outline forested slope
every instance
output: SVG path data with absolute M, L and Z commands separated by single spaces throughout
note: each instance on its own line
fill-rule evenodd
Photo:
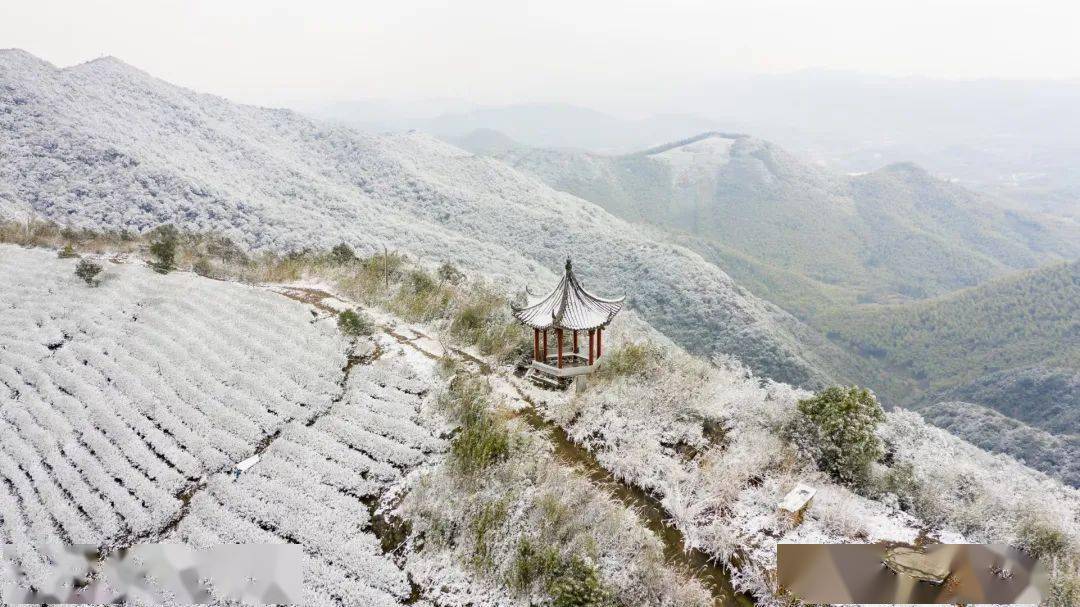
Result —
M 1037 365 L 1080 372 L 1080 261 L 1023 273 L 940 298 L 906 305 L 871 307 L 834 314 L 824 322 L 830 337 L 891 368 L 902 370 L 924 385 L 929 392 L 959 387 L 989 375 L 1025 369 Z M 1032 411 L 1033 418 L 1042 414 Z
M 292 112 L 244 106 L 173 86 L 110 57 L 60 70 L 20 50 L 0 51 L 0 152 L 0 216 L 22 220 L 32 214 L 78 226 L 143 231 L 167 222 L 197 232 L 216 231 L 250 247 L 285 251 L 347 243 L 364 253 L 388 247 L 434 262 L 448 261 L 488 276 L 515 289 L 552 284 L 567 255 L 573 257 L 590 287 L 605 294 L 627 293 L 630 304 L 660 330 L 698 353 L 733 353 L 764 375 L 811 387 L 849 374 L 851 359 L 789 314 L 739 288 L 720 268 L 688 250 L 607 213 L 597 205 L 554 190 L 500 162 L 474 156 L 424 135 L 366 136 L 346 128 L 314 122 Z
M 858 176 L 837 174 L 805 162 L 773 144 L 746 136 L 713 133 L 634 154 L 611 156 L 574 151 L 513 148 L 488 152 L 508 163 L 536 175 L 555 188 L 595 202 L 622 218 L 657 225 L 694 238 L 686 244 L 728 270 L 740 281 L 757 282 L 757 293 L 806 318 L 813 318 L 831 306 L 868 302 L 894 302 L 933 296 L 980 283 L 992 277 L 1055 260 L 1075 258 L 1080 251 L 1080 235 L 1001 208 L 990 198 L 935 178 L 912 164 L 898 164 Z M 792 289 L 792 273 L 804 280 L 798 289 Z

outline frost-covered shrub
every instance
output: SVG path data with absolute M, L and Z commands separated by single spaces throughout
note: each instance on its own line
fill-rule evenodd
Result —
M 532 349 L 531 338 L 521 326 L 513 320 L 509 313 L 509 303 L 505 298 L 483 286 L 474 286 L 466 292 L 459 293 L 460 302 L 453 310 L 451 315 L 450 332 L 454 338 L 477 347 L 481 354 L 492 357 L 501 362 L 511 362 Z
M 1036 557 L 1045 558 L 1065 557 L 1071 548 L 1068 535 L 1059 525 L 1054 523 L 1047 515 L 1036 510 L 1021 513 L 1017 529 L 1017 536 L 1020 546 Z
M 86 282 L 89 285 L 93 286 L 96 276 L 101 273 L 102 269 L 101 265 L 89 259 L 81 259 L 77 265 L 75 271 L 75 275 Z
M 150 253 L 153 258 L 153 265 L 156 270 L 164 274 L 174 268 L 179 236 L 178 230 L 170 223 L 157 227 L 153 232 L 153 237 L 149 249 Z
M 617 377 L 632 376 L 643 376 L 657 364 L 663 355 L 660 349 L 649 343 L 643 343 L 627 342 L 602 355 L 600 367 L 594 375 L 597 379 L 609 381 Z
M 884 411 L 871 392 L 854 386 L 848 388 L 832 386 L 812 398 L 800 400 L 797 406 L 799 414 L 788 428 L 788 437 L 823 470 L 838 480 L 849 484 L 862 485 L 869 479 L 871 467 L 885 453 L 882 443 L 876 432 L 877 427 L 885 418 Z
M 438 269 L 437 274 L 440 280 L 455 286 L 461 284 L 465 278 L 465 274 L 452 264 L 448 263 L 444 263 Z
M 75 258 L 79 256 L 75 251 L 73 246 L 68 242 L 58 253 L 58 257 L 62 259 L 71 258 Z
M 1049 592 L 1045 603 L 1046 607 L 1074 607 L 1080 604 L 1080 574 L 1059 574 L 1051 577 Z
M 341 265 L 349 264 L 357 260 L 355 253 L 351 247 L 344 243 L 340 243 L 332 248 L 329 254 L 330 262 Z
M 225 236 L 212 234 L 206 238 L 206 253 L 210 256 L 214 257 L 227 264 L 247 264 L 251 262 L 246 251 L 231 239 Z
M 192 266 L 192 271 L 201 276 L 208 277 L 213 274 L 213 267 L 209 260 L 205 258 L 199 258 Z
M 507 457 L 511 448 L 511 439 L 504 420 L 493 415 L 488 409 L 488 399 L 491 389 L 483 379 L 458 374 L 451 382 L 449 389 L 440 397 L 439 403 L 461 427 L 450 445 L 451 462 L 457 470 L 468 476 L 475 475 Z
M 363 336 L 372 334 L 374 330 L 374 324 L 370 318 L 364 313 L 359 313 L 353 310 L 344 310 L 338 314 L 337 323 L 339 330 L 344 334 L 351 337 Z
M 599 607 L 612 604 L 612 597 L 610 592 L 604 588 L 600 580 L 595 567 L 579 558 L 573 558 L 562 566 L 550 587 L 553 607 Z
M 392 310 L 411 321 L 430 321 L 443 316 L 452 298 L 452 292 L 439 283 L 423 269 L 413 268 L 405 277 L 391 306 Z

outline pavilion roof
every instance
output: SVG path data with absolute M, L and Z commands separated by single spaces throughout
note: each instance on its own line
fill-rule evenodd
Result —
M 602 298 L 587 291 L 577 279 L 572 270 L 571 260 L 568 258 L 565 265 L 565 272 L 562 278 L 552 291 L 543 296 L 533 299 L 523 307 L 513 307 L 513 316 L 527 326 L 538 329 L 560 328 L 570 330 L 587 330 L 607 325 L 622 308 L 624 297 L 614 299 Z

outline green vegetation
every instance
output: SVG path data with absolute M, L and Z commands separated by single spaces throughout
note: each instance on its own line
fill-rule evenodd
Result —
M 346 244 L 342 243 L 335 246 L 330 250 L 329 255 L 332 261 L 337 264 L 342 265 L 357 261 L 357 258 L 353 249 Z
M 81 259 L 78 263 L 75 270 L 75 275 L 86 282 L 88 285 L 93 286 L 96 277 L 103 269 L 101 265 L 88 259 Z
M 660 362 L 663 355 L 661 350 L 650 343 L 640 343 L 628 342 L 610 351 L 605 351 L 602 357 L 600 366 L 593 376 L 599 381 L 609 381 L 618 377 L 637 376 L 644 376 Z
M 470 527 L 474 548 L 472 563 L 478 569 L 482 571 L 490 571 L 495 565 L 493 550 L 489 536 L 504 523 L 507 517 L 507 505 L 501 501 L 495 501 L 482 504 L 477 515 L 470 522 Z
M 1068 555 L 1070 548 L 1068 535 L 1059 526 L 1041 518 L 1036 513 L 1026 513 L 1020 520 L 1017 532 L 1020 546 L 1036 557 L 1050 559 L 1064 557 Z
M 542 547 L 538 546 L 529 537 L 523 537 L 518 542 L 512 572 L 511 586 L 519 591 L 527 591 L 534 585 L 545 587 L 549 586 L 559 571 L 562 559 L 558 548 L 553 546 Z
M 71 258 L 75 258 L 79 256 L 75 251 L 73 246 L 68 242 L 58 253 L 58 257 L 62 259 Z
M 153 232 L 152 240 L 149 247 L 149 251 L 154 260 L 153 266 L 159 273 L 167 273 L 175 268 L 175 261 L 179 237 L 179 232 L 171 223 L 157 227 Z
M 465 292 L 459 292 L 456 303 L 453 308 L 450 325 L 450 333 L 454 338 L 476 346 L 481 354 L 492 357 L 501 362 L 513 362 L 532 350 L 531 336 L 509 315 L 509 303 L 506 298 L 486 287 L 479 287 Z
M 437 402 L 459 427 L 450 444 L 450 455 L 438 478 L 428 477 L 406 498 L 403 509 L 426 550 L 454 550 L 475 570 L 527 597 L 539 592 L 549 597 L 549 604 L 567 607 L 613 605 L 614 592 L 605 585 L 594 563 L 597 534 L 603 533 L 592 519 L 581 516 L 586 505 L 596 508 L 591 484 L 554 461 L 541 442 L 508 421 L 491 408 L 491 389 L 483 377 L 458 372 Z M 612 525 L 623 527 L 625 522 L 611 521 Z
M 337 319 L 337 324 L 340 331 L 345 335 L 352 337 L 371 335 L 374 331 L 374 324 L 366 314 L 360 313 L 353 310 L 346 310 L 339 313 Z
M 876 433 L 877 425 L 885 420 L 884 412 L 877 400 L 868 390 L 856 387 L 843 387 L 833 386 L 824 390 L 814 397 L 798 401 L 798 414 L 787 431 L 788 438 L 817 462 L 818 467 L 841 482 L 863 487 L 870 478 L 871 465 L 879 460 L 885 451 Z
M 611 604 L 611 594 L 602 586 L 595 567 L 578 558 L 573 558 L 560 567 L 556 576 L 549 586 L 549 592 L 553 598 L 552 607 L 598 607 Z
M 1044 365 L 1080 371 L 1080 340 L 1075 339 L 1080 321 L 1080 261 L 1023 273 L 930 301 L 898 306 L 871 307 L 832 315 L 823 321 L 829 338 L 861 354 L 891 372 L 907 376 L 921 388 L 915 394 L 885 393 L 895 402 L 906 403 L 924 395 L 969 383 L 989 374 L 1038 365 Z
M 451 459 L 453 466 L 465 476 L 475 476 L 508 456 L 513 445 L 504 421 L 490 413 L 488 401 L 491 390 L 484 379 L 459 374 L 451 381 L 449 389 L 439 398 L 439 403 L 460 427 L 451 444 Z

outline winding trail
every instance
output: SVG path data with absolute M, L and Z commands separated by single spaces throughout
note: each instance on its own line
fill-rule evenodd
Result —
M 557 458 L 565 464 L 577 469 L 589 479 L 592 484 L 629 509 L 637 513 L 646 527 L 660 540 L 666 561 L 701 582 L 712 595 L 715 607 L 748 607 L 754 605 L 752 598 L 735 590 L 724 567 L 704 551 L 688 546 L 681 531 L 666 522 L 672 518 L 658 498 L 637 486 L 617 479 L 589 451 L 572 441 L 562 427 L 545 419 L 538 411 L 535 403 L 506 371 L 499 371 L 484 359 L 458 348 L 446 348 L 446 353 L 465 365 L 470 372 L 485 376 L 495 389 L 506 394 L 515 394 L 527 405 L 513 414 L 550 441 Z M 291 288 L 277 291 L 286 296 L 311 305 L 321 310 L 336 313 L 336 309 L 322 302 L 328 297 L 340 302 L 352 303 L 326 291 L 308 288 Z M 419 341 L 437 342 L 409 325 L 407 332 L 416 336 L 410 337 L 384 324 L 380 330 L 429 359 L 440 360 L 443 355 L 423 348 Z M 381 539 L 385 540 L 395 532 L 393 521 L 382 521 Z

